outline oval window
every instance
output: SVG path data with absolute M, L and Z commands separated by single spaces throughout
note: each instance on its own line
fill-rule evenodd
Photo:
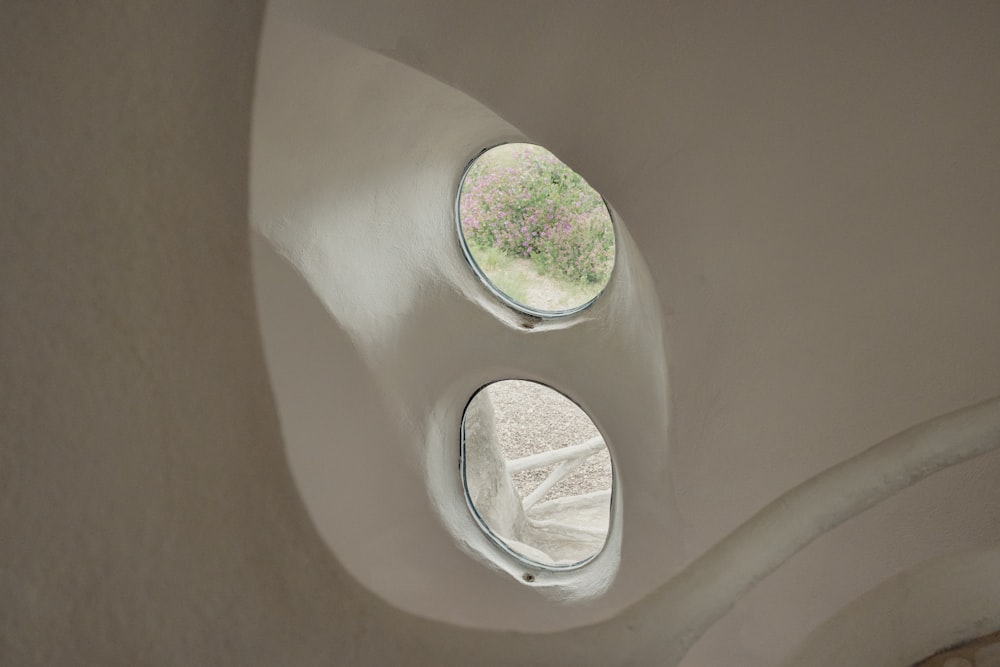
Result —
M 552 567 L 570 567 L 583 564 L 603 549 L 609 528 L 613 476 L 609 452 L 598 429 L 582 409 L 559 392 L 539 383 L 519 380 L 505 380 L 485 386 L 474 395 L 464 413 L 462 427 L 462 476 L 469 505 L 480 525 L 493 540 L 510 553 L 535 564 Z
M 545 149 L 536 145 L 520 143 L 500 145 L 484 152 L 470 164 L 463 177 L 459 193 L 458 214 L 460 237 L 466 255 L 476 272 L 497 295 L 507 303 L 528 313 L 543 316 L 564 315 L 578 311 L 593 302 L 608 283 L 615 259 L 614 232 L 609 211 L 602 197 L 580 176 Z

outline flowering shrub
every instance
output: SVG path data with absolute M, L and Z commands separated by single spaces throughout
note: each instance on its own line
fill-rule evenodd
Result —
M 462 229 L 467 241 L 485 248 L 495 248 L 509 255 L 530 258 L 541 273 L 550 273 L 573 282 L 589 283 L 606 282 L 611 270 L 614 254 L 614 236 L 607 208 L 600 196 L 581 177 L 543 148 L 537 146 L 509 144 L 495 148 L 481 156 L 470 168 L 463 183 L 459 206 Z

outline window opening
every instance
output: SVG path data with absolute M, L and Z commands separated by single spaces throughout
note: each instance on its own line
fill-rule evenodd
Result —
M 602 550 L 608 536 L 613 478 L 611 459 L 603 437 L 587 414 L 567 397 L 543 384 L 521 380 L 502 380 L 478 390 L 465 409 L 462 426 L 462 472 L 467 500 L 482 529 L 503 549 L 522 559 L 548 567 L 571 567 L 583 564 Z
M 458 206 L 459 235 L 466 255 L 474 269 L 495 294 L 510 305 L 534 315 L 549 316 L 570 314 L 586 307 L 598 297 L 610 279 L 615 257 L 615 238 L 610 213 L 602 197 L 579 175 L 544 148 L 532 144 L 512 143 L 498 146 L 483 152 L 467 168 L 460 187 Z

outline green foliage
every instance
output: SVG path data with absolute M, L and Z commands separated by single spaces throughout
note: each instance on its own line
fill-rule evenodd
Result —
M 461 224 L 466 240 L 483 248 L 494 248 L 510 256 L 531 258 L 540 271 L 574 283 L 605 283 L 610 275 L 614 257 L 614 238 L 610 217 L 601 197 L 577 174 L 546 150 L 534 145 L 504 145 L 487 152 L 472 165 L 463 183 L 460 201 Z

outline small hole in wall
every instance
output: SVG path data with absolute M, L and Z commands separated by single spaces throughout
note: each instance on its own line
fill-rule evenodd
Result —
M 458 204 L 459 235 L 466 255 L 475 271 L 495 294 L 510 305 L 530 314 L 549 316 L 572 314 L 588 306 L 598 297 L 609 281 L 615 258 L 615 239 L 610 213 L 602 197 L 579 175 L 541 146 L 514 142 L 486 150 L 469 165 L 462 179 Z
M 610 455 L 600 432 L 582 409 L 560 393 L 542 384 L 520 380 L 504 380 L 489 385 L 477 392 L 467 406 L 462 422 L 462 475 L 469 506 L 481 527 L 505 551 L 534 564 L 552 567 L 571 567 L 583 564 L 602 550 L 608 535 L 613 478 Z M 535 577 L 526 573 L 523 580 L 530 583 Z

